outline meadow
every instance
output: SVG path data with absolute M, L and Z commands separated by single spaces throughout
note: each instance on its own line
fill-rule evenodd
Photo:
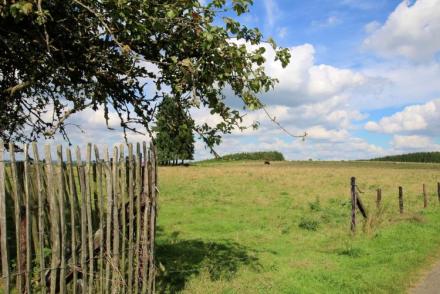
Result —
M 439 164 L 368 162 L 279 162 L 265 165 L 260 161 L 255 162 L 203 163 L 188 167 L 160 167 L 159 172 L 159 211 L 157 239 L 158 280 L 156 289 L 160 293 L 404 293 L 418 281 L 424 270 L 440 256 L 440 207 L 437 195 L 437 183 L 440 179 Z M 362 198 L 370 217 L 365 221 L 358 212 L 358 229 L 354 237 L 350 232 L 350 179 L 354 175 L 357 179 Z M 405 213 L 400 216 L 398 205 L 398 186 L 403 186 Z M 430 203 L 427 209 L 423 209 L 422 183 L 427 185 Z M 382 188 L 382 209 L 376 209 L 376 188 Z

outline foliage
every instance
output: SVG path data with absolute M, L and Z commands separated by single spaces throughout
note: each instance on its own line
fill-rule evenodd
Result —
M 160 105 L 156 118 L 156 127 L 153 129 L 156 133 L 156 142 L 158 154 L 158 161 L 163 164 L 172 162 L 174 163 L 178 160 L 192 160 L 194 152 L 194 138 L 193 134 L 194 122 L 192 118 L 185 111 L 175 98 L 170 96 L 166 96 Z
M 264 40 L 259 29 L 246 27 L 233 18 L 248 12 L 253 0 L 214 0 L 208 4 L 203 4 L 198 0 L 153 0 L 149 1 L 131 0 L 5 0 L 0 2 L 0 137 L 7 141 L 30 141 L 42 136 L 51 137 L 58 132 L 68 139 L 66 128 L 70 115 L 87 109 L 103 110 L 107 124 L 111 110 L 117 113 L 124 131 L 142 132 L 144 128 L 150 132 L 154 119 L 156 107 L 168 93 L 184 108 L 206 108 L 213 114 L 219 115 L 223 120 L 213 127 L 206 124 L 195 125 L 194 129 L 209 147 L 221 142 L 221 134 L 229 133 L 235 128 L 242 128 L 242 114 L 225 103 L 224 89 L 227 88 L 240 99 L 245 109 L 256 109 L 262 106 L 256 94 L 269 90 L 278 82 L 265 74 L 262 42 L 268 42 L 276 51 L 276 59 L 285 67 L 291 58 L 287 49 L 278 49 L 273 39 Z M 246 44 L 252 44 L 254 49 L 250 49 Z
M 267 151 L 263 152 L 251 152 L 237 153 L 225 155 L 220 158 L 220 160 L 232 161 L 245 160 L 253 160 L 274 161 L 284 161 L 284 157 L 283 154 L 277 151 Z
M 402 162 L 412 162 L 433 163 L 440 163 L 440 152 L 418 152 L 416 153 L 411 153 L 398 155 L 388 156 L 372 159 L 370 160 L 375 161 L 381 161 Z

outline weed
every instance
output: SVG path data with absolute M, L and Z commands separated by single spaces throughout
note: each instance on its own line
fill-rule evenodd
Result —
M 317 196 L 314 202 L 309 202 L 309 207 L 311 211 L 321 211 L 320 199 L 319 196 Z
M 305 218 L 302 218 L 300 221 L 298 226 L 302 229 L 310 231 L 315 231 L 317 230 L 319 226 L 319 222 L 317 220 Z

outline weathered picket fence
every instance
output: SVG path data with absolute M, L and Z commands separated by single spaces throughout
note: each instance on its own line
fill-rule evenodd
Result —
M 56 159 L 52 155 L 51 145 L 45 145 L 43 161 L 36 143 L 24 146 L 24 161 L 17 161 L 13 143 L 9 145 L 7 159 L 4 144 L 0 141 L 0 243 L 1 267 L 0 288 L 5 293 L 13 292 L 24 293 L 38 292 L 45 293 L 153 293 L 155 288 L 154 245 L 156 218 L 157 180 L 155 148 L 144 143 L 135 147 L 131 144 L 114 147 L 112 158 L 106 146 L 101 154 L 97 146 L 87 145 L 85 160 L 82 160 L 80 147 L 75 149 L 75 161 L 69 148 L 64 153 L 61 146 L 56 147 Z

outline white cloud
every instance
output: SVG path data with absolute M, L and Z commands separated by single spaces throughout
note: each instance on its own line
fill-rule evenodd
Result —
M 401 133 L 437 134 L 440 129 L 440 98 L 421 105 L 414 105 L 406 107 L 401 111 L 387 117 L 384 117 L 377 122 L 370 121 L 365 125 L 365 129 L 369 131 L 392 134 Z
M 395 62 L 376 63 L 363 70 L 366 75 L 380 77 L 377 84 L 380 91 L 369 96 L 360 96 L 358 100 L 358 107 L 365 109 L 374 109 L 407 105 L 426 102 L 439 97 L 440 89 L 440 84 L 438 80 L 440 76 L 440 64 L 435 62 L 413 64 L 399 61 Z
M 286 27 L 280 27 L 278 30 L 278 35 L 281 39 L 285 38 L 288 34 L 288 28 Z
M 279 146 L 288 158 L 305 158 L 309 157 L 326 159 L 347 158 L 351 154 L 352 158 L 360 157 L 365 158 L 373 154 L 378 155 L 382 149 L 361 139 L 352 137 L 350 132 L 354 127 L 353 122 L 360 121 L 367 116 L 353 107 L 353 94 L 370 83 L 371 78 L 355 71 L 339 68 L 324 64 L 315 64 L 315 49 L 310 43 L 290 48 L 292 59 L 290 64 L 284 69 L 279 62 L 274 61 L 275 51 L 268 45 L 263 45 L 266 49 L 265 57 L 267 61 L 265 65 L 267 74 L 272 77 L 277 78 L 279 82 L 273 91 L 262 95 L 262 100 L 267 106 L 268 112 L 286 129 L 293 134 L 300 135 L 306 131 L 308 135 L 306 141 L 302 143 L 298 140 L 293 141 L 294 148 L 307 148 L 302 152 L 290 152 L 287 146 L 292 139 L 270 120 L 262 110 L 247 113 L 244 119 L 244 125 L 250 125 L 256 121 L 261 122 L 258 130 L 249 129 L 243 132 L 235 131 L 230 135 L 225 137 L 223 144 L 217 148 L 219 153 L 225 153 L 255 150 Z M 211 125 L 215 125 L 221 121 L 220 117 L 212 116 L 206 108 L 193 111 L 196 122 L 206 122 Z M 208 156 L 206 150 L 202 148 L 197 150 L 198 158 Z M 237 103 L 237 99 L 229 95 L 228 104 Z M 255 147 L 251 146 L 247 142 L 256 140 L 260 141 Z M 347 151 L 348 145 L 357 152 Z M 250 51 L 256 47 L 247 45 Z M 335 150 L 335 144 L 342 145 Z M 360 148 L 365 148 L 363 153 Z M 346 142 L 347 146 L 341 146 Z
M 265 102 L 272 104 L 278 104 L 290 106 L 296 106 L 306 104 L 310 104 L 329 99 L 334 95 L 338 95 L 353 90 L 362 86 L 369 82 L 369 78 L 366 76 L 348 69 L 343 69 L 324 64 L 315 64 L 315 48 L 310 44 L 306 44 L 289 48 L 292 56 L 290 64 L 284 69 L 279 62 L 274 62 L 275 52 L 269 45 L 265 45 L 266 51 L 265 56 L 267 61 L 265 65 L 267 73 L 270 76 L 278 79 L 279 81 L 274 90 L 266 94 L 262 95 Z
M 363 44 L 365 48 L 370 49 L 385 57 L 391 57 L 402 56 L 417 61 L 426 61 L 431 59 L 440 49 L 440 0 L 418 0 L 412 5 L 407 5 L 406 1 L 401 2 L 388 18 L 384 25 L 376 29 L 365 39 Z
M 266 11 L 266 21 L 267 25 L 269 28 L 273 28 L 276 22 L 276 18 L 280 11 L 277 3 L 276 0 L 264 0 L 264 4 Z
M 338 25 L 342 23 L 342 21 L 338 16 L 334 15 L 330 15 L 330 16 L 323 20 L 316 20 L 311 22 L 312 27 L 317 28 L 325 28 L 332 27 Z
M 392 141 L 392 146 L 397 150 L 413 151 L 416 150 L 426 150 L 433 151 L 440 150 L 440 145 L 434 143 L 431 137 L 415 135 L 406 136 L 398 135 L 394 135 Z
M 316 126 L 309 128 L 307 131 L 310 140 L 311 139 L 323 139 L 331 141 L 338 141 L 345 140 L 349 138 L 349 134 L 347 130 L 343 129 L 335 130 L 328 130 L 321 126 Z
M 377 21 L 374 21 L 370 22 L 364 26 L 364 31 L 369 34 L 372 33 L 377 30 L 381 27 L 381 24 Z
M 385 151 L 380 147 L 369 143 L 362 139 L 349 137 L 340 141 L 314 140 L 309 138 L 304 141 L 298 140 L 287 140 L 277 137 L 259 137 L 257 143 L 244 141 L 236 137 L 226 136 L 223 144 L 215 150 L 221 155 L 238 152 L 266 151 L 275 150 L 282 152 L 287 159 L 294 160 L 305 160 L 311 158 L 315 160 L 320 159 L 330 160 L 351 159 L 365 159 L 384 155 Z M 197 158 L 208 158 L 213 157 L 204 149 L 198 149 L 197 154 Z

